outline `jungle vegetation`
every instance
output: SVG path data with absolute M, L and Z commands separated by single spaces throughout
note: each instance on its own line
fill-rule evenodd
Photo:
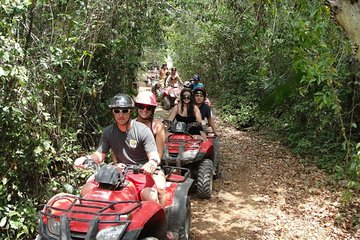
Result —
M 193 74 L 200 74 L 221 118 L 240 129 L 267 130 L 280 139 L 295 152 L 327 171 L 334 184 L 346 181 L 344 188 L 344 205 L 359 197 L 360 151 L 360 129 L 359 62 L 355 53 L 358 47 L 350 41 L 345 31 L 335 23 L 329 7 L 322 1 L 248 0 L 242 1 L 172 0 L 168 1 L 156 0 L 137 1 L 123 0 L 60 0 L 56 1 L 38 0 L 3 0 L 0 4 L 0 146 L 0 239 L 30 239 L 36 235 L 38 212 L 49 197 L 61 191 L 74 192 L 88 175 L 76 172 L 72 166 L 73 160 L 96 147 L 102 130 L 111 120 L 107 106 L 108 100 L 118 92 L 134 93 L 133 82 L 140 81 L 143 73 L 151 66 L 164 64 L 167 55 L 171 57 L 183 79 L 190 79 Z

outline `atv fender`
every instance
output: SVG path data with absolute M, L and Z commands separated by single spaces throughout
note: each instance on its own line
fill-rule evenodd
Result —
M 158 204 L 152 201 L 143 201 L 141 209 L 137 210 L 132 217 L 132 221 L 128 228 L 126 233 L 121 240 L 129 240 L 148 237 L 155 237 L 159 239 L 166 239 L 166 233 L 167 235 L 166 227 L 167 223 L 164 209 Z
M 193 182 L 193 179 L 189 178 L 184 182 L 183 183 L 179 183 L 175 191 L 173 205 L 166 209 L 166 213 L 168 221 L 168 231 L 179 233 L 183 225 L 186 217 L 187 211 L 185 211 L 187 204 L 189 196 L 188 197 L 188 192 Z

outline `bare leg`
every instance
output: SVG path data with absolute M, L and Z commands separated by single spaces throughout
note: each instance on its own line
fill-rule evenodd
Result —
M 146 187 L 148 188 L 145 188 L 141 191 L 140 196 L 141 194 L 141 199 L 145 201 L 153 201 L 157 203 L 159 203 L 157 190 L 154 188 Z
M 208 141 L 206 133 L 202 131 L 200 131 L 200 133 L 202 137 L 204 140 L 204 141 Z
M 152 175 L 153 178 L 157 189 L 158 194 L 159 202 L 161 205 L 161 206 L 165 207 L 166 201 L 166 180 L 164 172 L 162 170 L 158 171 L 158 174 L 156 174 Z

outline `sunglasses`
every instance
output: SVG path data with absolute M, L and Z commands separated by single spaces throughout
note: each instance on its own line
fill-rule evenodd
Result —
M 138 104 L 137 103 L 137 108 L 141 110 L 146 109 L 149 111 L 151 111 L 155 109 L 155 106 L 146 105 Z
M 112 111 L 114 114 L 118 114 L 121 113 L 126 114 L 130 112 L 130 109 L 112 109 Z
M 191 96 L 189 95 L 182 95 L 182 99 L 191 99 Z

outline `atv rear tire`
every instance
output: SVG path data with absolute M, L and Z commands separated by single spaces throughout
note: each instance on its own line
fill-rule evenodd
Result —
M 209 159 L 205 159 L 199 166 L 197 180 L 197 193 L 199 198 L 210 198 L 212 193 L 213 173 L 213 162 Z
M 171 106 L 171 102 L 169 97 L 167 96 L 166 95 L 163 99 L 163 104 L 164 102 L 163 107 L 163 109 L 166 110 L 170 110 Z
M 214 157 L 214 174 L 213 178 L 216 179 L 220 178 L 221 177 L 220 164 L 221 159 L 220 156 L 220 143 L 218 137 L 215 137 L 213 141 Z
M 186 213 L 184 221 L 183 226 L 181 226 L 179 234 L 179 239 L 182 240 L 186 240 L 190 239 L 190 235 L 191 221 L 191 206 L 189 196 L 187 197 L 186 206 Z

